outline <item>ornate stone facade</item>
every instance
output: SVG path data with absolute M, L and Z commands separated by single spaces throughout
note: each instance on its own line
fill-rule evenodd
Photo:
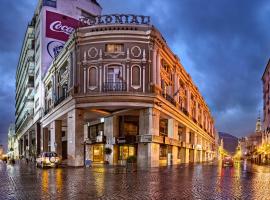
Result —
M 43 150 L 55 151 L 72 166 L 82 166 L 85 160 L 90 160 L 98 163 L 125 164 L 128 157 L 136 155 L 138 167 L 154 167 L 162 165 L 169 165 L 192 162 L 201 162 L 213 160 L 215 153 L 215 135 L 214 120 L 211 115 L 209 109 L 200 93 L 178 58 L 169 48 L 159 31 L 149 24 L 118 24 L 100 24 L 79 28 L 66 44 L 64 49 L 53 63 L 44 79 L 45 91 L 45 114 L 41 121 L 42 127 L 42 144 Z M 111 154 L 105 154 L 109 149 L 113 150 Z

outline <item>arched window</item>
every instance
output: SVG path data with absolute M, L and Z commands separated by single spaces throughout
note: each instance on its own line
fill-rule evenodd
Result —
M 132 85 L 135 86 L 140 86 L 141 77 L 140 76 L 140 67 L 138 66 L 133 66 L 132 69 Z
M 89 70 L 89 74 L 88 78 L 89 77 L 88 81 L 89 87 L 93 87 L 97 86 L 97 71 L 96 67 L 91 67 Z

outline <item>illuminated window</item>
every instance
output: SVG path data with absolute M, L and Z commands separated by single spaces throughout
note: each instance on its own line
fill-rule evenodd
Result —
M 135 156 L 136 150 L 135 152 L 135 147 L 133 146 L 120 146 L 119 157 L 120 160 L 125 160 L 130 156 Z
M 107 44 L 106 47 L 106 52 L 111 53 L 119 53 L 124 51 L 124 45 L 122 44 Z

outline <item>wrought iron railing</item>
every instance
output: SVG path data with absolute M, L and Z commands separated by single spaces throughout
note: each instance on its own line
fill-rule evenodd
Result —
M 127 86 L 126 82 L 105 82 L 103 85 L 103 91 L 106 92 L 116 92 L 127 91 Z
M 165 99 L 175 106 L 176 106 L 176 102 L 173 97 L 172 97 L 169 95 L 165 93 L 163 93 L 162 96 L 166 98 Z

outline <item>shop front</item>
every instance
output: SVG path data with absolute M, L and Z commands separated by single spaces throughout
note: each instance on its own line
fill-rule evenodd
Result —
M 90 161 L 92 163 L 98 163 L 102 164 L 105 163 L 105 145 L 106 139 L 103 133 L 104 128 L 104 124 L 102 123 L 98 123 L 100 124 L 90 125 L 88 127 L 88 138 L 85 142 L 85 161 L 88 162 Z
M 129 145 L 130 144 L 122 144 L 124 145 L 119 145 L 119 152 L 118 159 L 119 157 L 118 163 L 121 165 L 125 165 L 128 158 L 128 157 L 135 156 L 136 158 L 137 154 L 137 145 L 133 144 Z

